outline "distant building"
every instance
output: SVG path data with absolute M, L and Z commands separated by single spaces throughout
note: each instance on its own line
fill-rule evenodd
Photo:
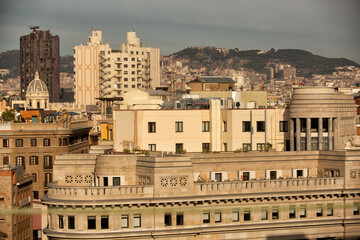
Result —
M 31 212 L 32 208 L 32 188 L 34 177 L 30 174 L 24 174 L 22 166 L 13 166 L 6 164 L 2 165 L 2 162 L 0 165 L 0 212 L 1 210 L 0 219 L 0 239 L 12 239 L 33 240 L 33 216 Z
M 188 87 L 190 87 L 191 91 L 224 91 L 235 90 L 235 83 L 236 83 L 231 77 L 217 76 L 200 76 L 195 79 L 194 80 L 187 83 Z
M 44 81 L 49 91 L 50 97 L 50 102 L 57 102 L 59 98 L 60 85 L 59 66 L 59 37 L 56 35 L 54 36 L 50 34 L 50 30 L 43 31 L 41 30 L 37 30 L 38 27 L 32 27 L 33 31 L 32 33 L 20 37 L 20 81 L 21 97 L 24 101 L 27 87 L 34 78 L 37 70 L 39 74 L 39 78 Z

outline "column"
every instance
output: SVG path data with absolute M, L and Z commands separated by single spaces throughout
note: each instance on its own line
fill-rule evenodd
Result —
M 306 145 L 307 143 L 306 149 L 307 151 L 311 151 L 311 118 L 306 118 Z
M 333 128 L 332 130 L 333 122 L 331 116 L 328 120 L 328 138 L 329 150 L 333 150 L 333 132 L 332 134 Z
M 334 137 L 334 150 L 338 149 L 338 118 L 334 118 L 333 123 L 334 121 L 334 130 L 333 128 L 334 135 L 333 133 Z
M 320 117 L 318 120 L 318 138 L 319 150 L 323 150 L 323 118 Z
M 294 123 L 292 118 L 289 118 L 290 128 L 290 151 L 294 151 Z
M 296 118 L 296 151 L 300 151 L 301 147 L 300 149 L 301 146 L 299 145 L 301 144 L 300 139 L 301 134 L 300 123 L 300 118 Z

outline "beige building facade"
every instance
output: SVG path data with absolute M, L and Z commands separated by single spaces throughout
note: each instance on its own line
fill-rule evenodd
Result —
M 143 47 L 141 43 L 141 39 L 137 37 L 135 32 L 127 32 L 127 42 L 122 44 L 120 50 L 112 50 L 108 44 L 102 42 L 102 32 L 93 30 L 86 47 L 82 45 L 74 47 L 74 54 L 75 64 L 74 68 L 75 76 L 75 100 L 77 104 L 86 105 L 93 105 L 99 103 L 99 99 L 107 99 L 123 97 L 124 94 L 131 89 L 154 88 L 160 85 L 160 50 L 157 48 Z M 116 104 L 120 104 L 118 101 Z

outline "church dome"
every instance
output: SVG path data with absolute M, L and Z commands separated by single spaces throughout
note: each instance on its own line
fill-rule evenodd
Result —
M 34 92 L 47 92 L 48 94 L 48 90 L 46 84 L 41 80 L 40 80 L 38 72 L 36 72 L 34 80 L 32 80 L 29 84 L 27 88 L 27 93 Z

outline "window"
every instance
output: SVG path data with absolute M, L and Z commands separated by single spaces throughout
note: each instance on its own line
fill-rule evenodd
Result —
M 124 58 L 124 61 L 128 61 L 128 58 Z
M 228 122 L 224 121 L 223 120 L 224 132 L 227 132 L 227 123 Z
M 265 121 L 257 121 L 257 132 L 265 132 Z
M 205 152 L 209 152 L 210 150 L 210 143 L 202 143 L 202 151 Z
M 274 220 L 279 219 L 279 208 L 277 207 L 273 207 L 272 210 L 272 219 Z
M 243 172 L 242 176 L 242 180 L 246 181 L 250 180 L 250 172 Z
M 37 177 L 36 173 L 32 173 L 32 178 L 33 176 L 34 180 L 33 182 L 37 182 Z
M 244 221 L 250 221 L 251 219 L 251 213 L 250 209 L 244 209 Z
M 327 216 L 333 216 L 333 204 L 327 204 Z
M 288 121 L 281 121 L 279 122 L 280 124 L 279 126 L 280 132 L 288 132 Z
M 223 143 L 223 148 L 226 153 L 228 151 L 227 147 L 227 143 Z
M 108 229 L 109 227 L 109 216 L 101 216 L 101 229 Z
M 128 228 L 129 226 L 129 215 L 121 215 L 121 228 Z
M 265 151 L 266 150 L 265 147 L 265 143 L 257 143 L 257 151 Z
M 156 122 L 148 122 L 148 132 L 151 133 L 155 133 L 156 131 Z
M 300 208 L 300 218 L 305 218 L 306 216 L 306 206 L 305 205 L 301 205 Z
M 184 217 L 183 213 L 177 213 L 176 216 L 176 225 L 180 226 L 178 225 L 184 225 Z
M 182 153 L 183 151 L 183 143 L 176 143 L 175 147 L 176 153 Z
M 60 138 L 58 138 L 58 146 L 62 146 L 62 139 Z
M 156 151 L 156 144 L 148 144 L 148 150 L 151 151 Z
M 303 177 L 303 170 L 296 170 L 297 176 L 297 178 L 302 177 Z
M 30 141 L 31 145 L 30 143 L 31 147 L 36 147 L 37 145 L 37 139 L 31 139 Z
M 135 229 L 137 227 L 141 227 L 141 215 L 139 214 L 134 214 L 134 224 L 133 222 Z
M 38 163 L 38 156 L 30 156 L 30 165 L 37 165 Z
M 215 223 L 220 223 L 222 219 L 221 218 L 221 213 L 222 212 L 219 211 L 215 212 L 214 216 L 215 220 Z
M 88 216 L 87 220 L 88 222 L 88 229 L 96 229 L 96 216 Z
M 9 139 L 3 139 L 3 147 L 9 147 Z
M 39 199 L 39 193 L 40 192 L 36 191 L 31 192 L 33 193 L 33 199 Z
M 16 147 L 22 147 L 23 145 L 23 140 L 21 139 L 16 139 Z
M 296 218 L 296 210 L 295 206 L 290 206 L 289 209 L 289 218 Z
M 243 143 L 243 151 L 246 152 L 253 150 L 251 148 L 251 144 L 249 143 Z
M 108 177 L 103 177 L 103 186 L 108 186 Z
M 249 121 L 243 121 L 243 132 L 251 132 L 251 122 Z
M 316 216 L 318 217 L 322 217 L 323 215 L 323 205 L 322 204 L 318 204 L 316 208 Z
M 50 146 L 50 139 L 49 138 L 45 138 L 43 141 L 43 146 Z
M 64 224 L 63 215 L 58 215 L 59 225 L 59 229 L 63 229 L 64 228 Z
M 124 64 L 124 68 L 128 68 L 128 65 L 126 64 Z
M 113 186 L 120 186 L 120 177 L 113 177 Z
M 360 204 L 360 203 L 353 203 L 353 215 L 360 215 L 360 210 L 359 212 Z
M 19 166 L 24 166 L 25 168 L 24 163 L 24 157 L 22 156 L 17 156 L 16 159 L 16 165 Z
M 270 171 L 270 179 L 277 179 L 277 171 Z
M 267 220 L 268 218 L 268 209 L 266 208 L 262 208 L 261 211 L 261 220 Z
M 45 156 L 44 157 L 44 168 L 47 169 L 51 169 L 52 167 L 52 156 L 47 155 Z
M 179 121 L 175 122 L 175 132 L 183 132 L 183 122 L 182 121 Z
M 171 226 L 172 224 L 172 220 L 171 222 L 172 218 L 172 215 L 168 213 L 164 215 L 164 225 L 167 226 Z
M 75 216 L 68 216 L 68 229 L 75 229 Z
M 9 157 L 7 156 L 3 156 L 3 165 L 9 165 Z
M 215 173 L 215 181 L 217 182 L 221 182 L 222 180 L 222 173 Z
M 238 222 L 239 220 L 239 210 L 233 210 L 232 215 L 232 221 L 234 222 Z
M 52 181 L 51 176 L 52 178 L 51 173 L 45 173 L 45 186 L 46 188 L 51 181 Z
M 202 124 L 202 132 L 209 132 L 209 126 L 210 122 L 208 121 L 203 121 Z
M 204 212 L 203 215 L 203 223 L 210 223 L 210 212 Z

